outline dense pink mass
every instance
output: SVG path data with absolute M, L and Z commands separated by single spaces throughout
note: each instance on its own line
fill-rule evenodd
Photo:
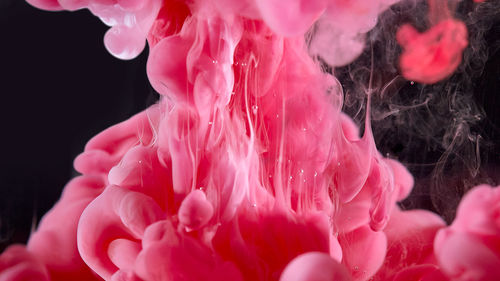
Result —
M 111 27 L 104 39 L 107 49 L 118 58 L 128 59 L 140 54 L 148 39 L 150 49 L 147 71 L 151 84 L 161 97 L 159 102 L 128 120 L 106 130 L 90 140 L 73 165 L 82 174 L 68 184 L 59 202 L 43 219 L 26 247 L 14 245 L 0 256 L 0 280 L 110 280 L 117 281 L 206 280 L 280 280 L 284 281 L 341 280 L 493 280 L 500 275 L 500 192 L 488 186 L 480 186 L 470 192 L 461 204 L 456 221 L 449 228 L 437 215 L 422 210 L 402 211 L 395 203 L 407 197 L 413 186 L 413 178 L 403 165 L 378 153 L 372 135 L 368 110 L 363 136 L 351 119 L 341 111 L 343 96 L 340 84 L 331 74 L 323 73 L 310 55 L 318 55 L 333 66 L 349 63 L 358 56 L 364 45 L 364 34 L 375 26 L 378 15 L 397 1 L 295 0 L 291 1 L 265 0 L 192 0 L 28 0 L 32 5 L 49 10 L 88 8 Z M 409 26 L 402 26 L 397 36 L 404 49 L 401 61 L 403 76 L 431 84 L 450 75 L 460 61 L 460 53 L 467 43 L 465 26 L 455 19 L 442 20 L 422 35 Z M 307 46 L 304 35 L 315 23 L 318 35 Z M 336 51 L 329 54 L 329 44 Z

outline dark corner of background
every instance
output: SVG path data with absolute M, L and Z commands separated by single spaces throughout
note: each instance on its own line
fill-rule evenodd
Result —
M 126 119 L 155 102 L 157 96 L 148 83 L 145 70 L 147 51 L 134 61 L 121 61 L 113 57 L 105 50 L 102 39 L 107 27 L 86 10 L 74 12 L 50 12 L 39 10 L 20 0 L 0 0 L 0 7 L 0 155 L 0 252 L 11 243 L 25 243 L 33 225 L 37 223 L 42 215 L 49 210 L 58 199 L 64 186 L 76 173 L 72 167 L 73 160 L 83 149 L 85 144 L 90 138 L 106 128 Z

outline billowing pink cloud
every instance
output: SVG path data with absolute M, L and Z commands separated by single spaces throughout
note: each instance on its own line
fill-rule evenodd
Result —
M 413 188 L 413 177 L 401 163 L 384 157 L 377 151 L 371 129 L 368 109 L 363 136 L 351 118 L 342 113 L 343 94 L 339 82 L 330 74 L 322 72 L 311 55 L 321 57 L 333 66 L 347 64 L 357 57 L 364 46 L 364 35 L 375 26 L 379 14 L 397 1 L 319 1 L 136 0 L 30 0 L 31 5 L 48 10 L 72 10 L 87 8 L 111 27 L 104 40 L 107 49 L 118 58 L 129 59 L 139 55 L 148 40 L 150 51 L 146 70 L 151 83 L 161 97 L 157 104 L 92 138 L 74 162 L 75 169 L 82 174 L 67 185 L 61 199 L 43 219 L 26 247 L 14 245 L 0 256 L 0 280 L 109 280 L 116 281 L 209 280 L 411 280 L 491 280 L 499 267 L 498 191 L 485 186 L 476 188 L 467 195 L 458 211 L 457 220 L 449 227 L 436 215 L 423 210 L 403 211 L 395 204 L 408 196 Z M 437 23 L 426 33 L 419 33 L 410 26 L 403 26 L 397 35 L 404 49 L 401 59 L 401 69 L 405 78 L 432 83 L 451 74 L 459 62 L 462 49 L 466 46 L 466 29 L 458 20 L 448 19 Z M 317 37 L 307 44 L 303 35 L 312 29 L 318 32 Z M 465 249 L 469 256 L 458 259 Z M 329 45 L 337 52 L 330 55 Z

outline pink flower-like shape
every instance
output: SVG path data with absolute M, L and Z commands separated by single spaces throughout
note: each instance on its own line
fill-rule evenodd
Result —
M 406 79 L 428 84 L 433 84 L 451 75 L 459 65 L 462 59 L 462 53 L 464 49 L 468 44 L 467 37 L 467 30 L 464 24 L 457 20 L 451 19 L 447 19 L 440 22 L 423 33 L 419 33 L 415 28 L 408 24 L 401 26 L 397 33 L 397 40 L 403 48 L 403 52 L 400 58 L 400 63 L 401 73 Z

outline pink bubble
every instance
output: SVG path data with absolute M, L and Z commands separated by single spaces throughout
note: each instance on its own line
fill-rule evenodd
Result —
M 363 226 L 348 233 L 341 234 L 339 237 L 339 241 L 343 251 L 343 258 L 342 263 L 350 273 L 354 281 L 355 280 L 368 280 L 379 270 L 383 263 L 386 254 L 387 242 L 386 235 L 382 232 L 374 232 L 367 226 Z
M 329 255 L 317 252 L 311 252 L 299 256 L 292 261 L 285 269 L 280 278 L 281 281 L 319 281 L 350 280 L 350 277 L 346 270 L 332 259 Z
M 211 218 L 213 214 L 213 208 L 211 204 L 207 200 L 205 195 L 202 191 L 198 190 L 194 190 L 184 199 L 180 206 L 179 211 L 179 222 L 184 225 L 190 229 L 197 229 L 205 225 Z

